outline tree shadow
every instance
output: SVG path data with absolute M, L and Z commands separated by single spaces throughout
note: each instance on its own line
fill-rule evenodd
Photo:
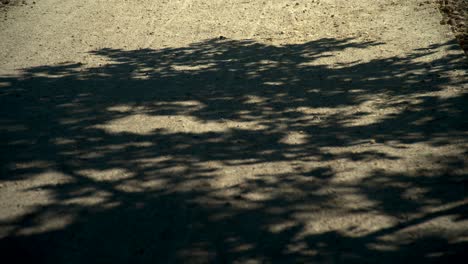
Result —
M 467 68 L 462 54 L 426 61 L 440 49 L 451 49 L 456 43 L 432 46 L 405 56 L 353 62 L 328 66 L 321 61 L 341 51 L 363 49 L 382 44 L 351 39 L 322 39 L 302 44 L 274 46 L 248 41 L 213 39 L 179 48 L 133 50 L 101 49 L 90 53 L 108 61 L 94 68 L 74 62 L 24 69 L 21 76 L 0 76 L 1 183 L 33 181 L 46 174 L 59 173 L 66 179 L 43 182 L 24 191 L 46 191 L 50 202 L 29 208 L 28 213 L 0 223 L 8 234 L 0 242 L 0 246 L 8 255 L 42 262 L 214 262 L 218 263 L 254 260 L 262 262 L 387 262 L 421 260 L 425 262 L 455 260 L 463 254 L 467 244 L 458 238 L 468 235 L 467 225 L 457 233 L 437 232 L 422 224 L 444 218 L 458 223 L 466 220 L 466 163 L 463 157 L 437 153 L 424 160 L 435 168 L 395 173 L 381 170 L 368 170 L 355 182 L 340 182 L 337 178 L 339 164 L 345 163 L 352 171 L 373 162 L 398 162 L 406 157 L 398 154 L 417 144 L 432 147 L 452 146 L 457 152 L 467 146 L 467 93 L 460 91 L 443 96 L 448 91 L 467 85 L 464 76 L 453 76 L 454 71 Z M 353 230 L 353 225 L 323 227 L 324 220 L 363 214 L 399 219 L 375 230 Z M 368 205 L 348 207 L 346 197 L 354 195 L 363 196 Z M 53 219 L 63 219 L 67 224 L 52 231 L 40 228 Z M 219 179 L 226 176 L 239 179 L 222 187 Z M 280 171 L 282 164 L 290 164 L 294 171 Z

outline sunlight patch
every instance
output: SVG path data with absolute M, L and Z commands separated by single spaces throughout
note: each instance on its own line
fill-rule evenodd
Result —
M 253 95 L 249 95 L 248 97 L 247 95 L 247 98 L 245 102 L 247 104 L 254 104 L 261 103 L 265 101 L 265 99 L 261 97 Z
M 188 100 L 186 101 L 164 102 L 153 102 L 150 106 L 146 105 L 116 105 L 108 107 L 106 110 L 111 112 L 124 113 L 137 113 L 141 114 L 148 113 L 152 113 L 156 107 L 166 111 L 170 110 L 171 111 L 175 111 L 179 113 L 187 113 L 191 111 L 196 111 L 202 109 L 205 105 L 199 101 L 193 100 Z
M 284 82 L 276 81 L 277 82 L 271 81 L 267 81 L 269 82 L 264 82 L 265 85 L 272 86 L 278 86 L 285 85 L 285 84 Z
M 134 173 L 129 171 L 122 168 L 113 168 L 115 169 L 100 170 L 96 170 L 92 169 L 84 170 L 79 171 L 80 174 L 86 177 L 100 182 L 104 181 L 108 181 L 111 182 L 124 180 L 129 179 L 135 176 L 135 174 Z
M 295 132 L 290 132 L 285 136 L 282 138 L 280 142 L 284 144 L 291 145 L 299 145 L 307 143 L 307 135 L 302 132 L 298 132 L 294 131 Z
M 11 82 L 0 82 L 0 88 L 9 87 L 12 85 Z
M 58 137 L 52 140 L 55 143 L 53 144 L 60 145 L 66 145 L 73 144 L 77 143 L 76 140 L 72 139 L 70 139 L 62 137 Z
M 400 114 L 406 108 L 399 106 L 401 107 L 388 106 L 387 104 L 388 102 L 377 99 L 378 100 L 372 100 L 366 101 L 357 107 L 350 107 L 342 111 L 341 115 L 344 121 L 346 121 L 342 124 L 346 127 L 355 127 L 362 126 L 362 127 L 380 123 L 384 122 L 384 121 Z
M 265 126 L 252 121 L 240 122 L 222 119 L 218 122 L 212 121 L 206 122 L 200 121 L 195 118 L 189 116 L 175 115 L 165 115 L 153 116 L 145 114 L 137 114 L 114 120 L 104 125 L 93 126 L 93 128 L 103 129 L 104 130 L 111 133 L 130 133 L 142 135 L 148 135 L 158 131 L 169 133 L 192 133 L 197 134 L 213 132 L 225 132 L 232 129 L 260 130 L 265 128 Z
M 38 222 L 36 226 L 21 229 L 18 233 L 20 235 L 24 235 L 24 236 L 36 234 L 40 234 L 46 232 L 50 232 L 56 230 L 61 230 L 65 228 L 73 222 L 75 218 L 74 215 L 61 213 L 60 214 L 53 212 L 47 212 L 43 213 L 37 221 Z
M 196 66 L 190 65 L 178 65 L 172 66 L 173 69 L 177 71 L 196 71 L 210 69 L 208 68 L 213 67 L 212 63 L 210 66 L 210 64 L 208 65 L 194 65 Z

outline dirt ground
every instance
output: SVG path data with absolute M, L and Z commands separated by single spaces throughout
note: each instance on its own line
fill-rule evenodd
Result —
M 439 5 L 443 18 L 440 24 L 449 24 L 456 38 L 463 49 L 468 56 L 468 0 L 438 0 Z
M 1 258 L 40 263 L 326 263 L 463 262 L 468 253 L 468 148 L 467 61 L 436 1 L 408 0 L 294 0 L 81 0 L 30 0 L 0 9 L 0 249 Z

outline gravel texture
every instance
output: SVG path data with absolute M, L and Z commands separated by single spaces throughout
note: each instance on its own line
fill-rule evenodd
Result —
M 417 0 L 258 0 L 39 0 L 5 7 L 0 13 L 0 257 L 20 263 L 456 263 L 467 259 L 468 237 L 468 119 L 466 58 L 448 25 L 442 24 L 437 2 Z

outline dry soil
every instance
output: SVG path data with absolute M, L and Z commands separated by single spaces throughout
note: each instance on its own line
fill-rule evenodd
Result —
M 467 81 L 466 58 L 442 15 L 437 1 L 407 0 L 294 0 L 81 0 L 30 0 L 0 9 L 0 255 L 3 259 L 28 260 L 37 263 L 330 263 L 461 262 L 468 246 Z

